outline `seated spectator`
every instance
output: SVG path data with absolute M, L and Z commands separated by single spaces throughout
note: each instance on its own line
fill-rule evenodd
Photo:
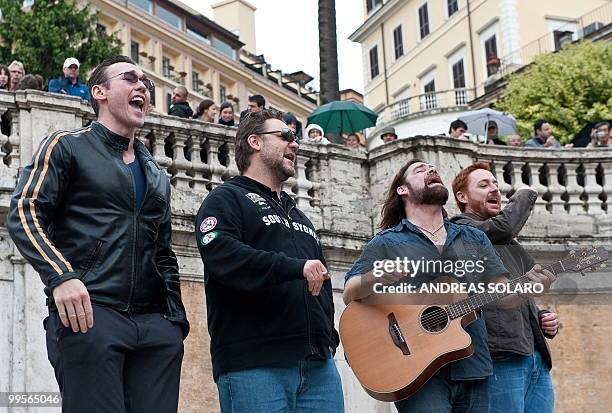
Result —
M 183 86 L 177 86 L 173 91 L 171 99 L 171 105 L 168 112 L 169 115 L 184 118 L 192 118 L 193 112 L 187 100 L 188 96 L 188 90 Z
M 587 145 L 587 149 L 588 148 L 610 147 L 610 138 L 611 130 L 610 125 L 607 121 L 603 121 L 594 125 L 593 129 L 594 129 L 591 142 Z
M 8 66 L 10 72 L 10 76 L 9 91 L 13 91 L 17 90 L 20 82 L 25 73 L 24 65 L 19 61 L 15 60 Z
M 520 147 L 523 146 L 522 140 L 520 136 L 521 135 L 509 135 L 507 138 L 507 142 L 508 146 Z
M 381 138 L 385 144 L 393 141 L 398 139 L 398 137 L 393 127 L 386 127 L 388 128 L 384 128 L 381 132 Z
M 219 111 L 219 116 L 218 123 L 222 125 L 229 126 L 235 126 L 234 113 L 232 104 L 228 102 L 225 102 L 221 104 Z
M 346 139 L 345 144 L 348 148 L 355 149 L 359 149 L 360 147 L 360 142 L 359 137 L 355 134 L 349 134 Z
M 291 129 L 292 129 L 295 134 L 297 130 L 297 118 L 290 112 L 286 112 L 282 117 L 283 122 Z
M 43 86 L 39 78 L 35 75 L 27 74 L 21 80 L 16 90 L 42 90 Z
M 467 125 L 462 121 L 458 119 L 452 122 L 451 123 L 449 129 L 449 137 L 454 138 L 467 140 L 468 139 L 465 135 L 465 134 L 468 129 Z
M 543 119 L 540 119 L 535 122 L 534 127 L 534 135 L 528 140 L 524 143 L 524 147 L 547 148 L 560 149 L 561 147 L 560 143 L 555 139 L 552 133 L 552 128 L 549 122 Z
M 485 124 L 486 130 L 487 145 L 488 144 L 503 145 L 507 145 L 507 143 L 500 139 L 498 135 L 498 126 L 496 122 L 494 121 L 490 121 Z
M 305 137 L 304 141 L 309 143 L 320 144 L 326 145 L 330 143 L 328 139 L 323 136 L 324 132 L 320 126 L 316 124 L 311 124 L 306 127 L 305 132 Z
M 7 66 L 5 65 L 0 65 L 0 90 L 8 90 L 10 86 L 10 72 Z
M 266 101 L 262 95 L 255 95 L 249 96 L 248 101 L 248 106 L 246 110 L 244 110 L 240 113 L 240 117 L 239 122 L 243 119 L 246 114 L 252 112 L 258 112 L 264 109 Z
M 200 102 L 196 110 L 196 112 L 193 116 L 194 119 L 199 119 L 205 122 L 215 123 L 215 117 L 217 114 L 217 108 L 213 100 L 208 99 L 204 99 L 204 100 Z
M 48 92 L 57 93 L 80 97 L 82 99 L 88 102 L 91 101 L 90 91 L 87 85 L 79 82 L 79 73 L 80 63 L 75 57 L 70 57 L 65 60 L 63 66 L 63 76 L 59 78 L 50 80 L 48 87 Z

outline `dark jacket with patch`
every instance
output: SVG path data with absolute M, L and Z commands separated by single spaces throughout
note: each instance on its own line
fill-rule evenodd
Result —
M 227 372 L 271 366 L 277 363 L 301 360 L 308 357 L 330 358 L 339 342 L 334 325 L 334 310 L 331 281 L 326 279 L 318 297 L 312 296 L 308 291 L 307 281 L 303 276 L 303 268 L 307 260 L 318 259 L 325 263 L 320 244 L 312 224 L 286 193 L 282 192 L 281 199 L 265 185 L 244 176 L 238 176 L 215 188 L 204 201 L 196 217 L 196 237 L 204 268 L 208 328 L 211 338 L 211 351 L 214 379 Z
M 51 290 L 65 281 L 76 278 L 82 281 L 88 290 L 92 302 L 119 310 L 137 312 L 160 312 L 172 321 L 181 323 L 185 337 L 190 329 L 182 302 L 177 261 L 171 243 L 170 184 L 166 175 L 140 141 L 134 139 L 134 152 L 142 166 L 146 181 L 146 192 L 141 207 L 136 206 L 135 188 L 131 171 L 123 161 L 122 154 L 128 147 L 129 139 L 112 132 L 98 122 L 93 122 L 89 127 L 74 131 L 62 131 L 51 134 L 43 140 L 32 160 L 22 171 L 10 205 L 7 221 L 7 228 L 18 249 L 39 274 L 46 287 L 47 302 L 52 312 L 56 310 Z
M 501 308 L 494 304 L 484 307 L 485 319 L 487 328 L 489 347 L 493 359 L 505 358 L 508 354 L 530 355 L 535 349 L 539 350 L 544 360 L 550 369 L 552 365 L 551 355 L 539 322 L 540 314 L 548 311 L 538 309 L 532 297 L 516 308 L 508 309 Z M 530 270 L 535 264 L 534 260 L 527 252 L 515 239 L 527 221 L 537 198 L 537 192 L 530 190 L 520 190 L 513 195 L 504 209 L 496 216 L 486 220 L 474 214 L 464 213 L 453 217 L 450 221 L 460 224 L 473 226 L 483 231 L 491 241 L 512 278 L 521 276 Z

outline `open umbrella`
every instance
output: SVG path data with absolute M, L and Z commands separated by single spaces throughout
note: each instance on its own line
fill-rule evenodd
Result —
M 308 119 L 308 124 L 314 123 L 322 127 L 326 134 L 338 134 L 345 133 L 350 134 L 376 125 L 377 114 L 363 105 L 350 101 L 334 101 L 321 106 L 312 112 Z
M 494 122 L 497 124 L 498 130 L 498 135 L 503 136 L 517 134 L 516 121 L 510 114 L 493 110 L 488 108 L 477 110 L 469 111 L 460 116 L 458 119 L 466 123 L 470 134 L 479 135 L 486 135 L 487 128 L 489 123 Z

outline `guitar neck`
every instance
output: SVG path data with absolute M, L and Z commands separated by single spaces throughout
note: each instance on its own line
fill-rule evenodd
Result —
M 507 290 L 513 291 L 518 284 L 529 282 L 530 280 L 525 274 L 508 282 L 508 288 L 505 288 L 503 292 L 494 292 L 490 293 L 486 292 L 475 294 L 448 306 L 448 312 L 451 319 L 459 318 L 484 306 L 495 302 L 513 293 Z M 556 275 L 566 271 L 562 261 L 557 262 L 544 268 Z

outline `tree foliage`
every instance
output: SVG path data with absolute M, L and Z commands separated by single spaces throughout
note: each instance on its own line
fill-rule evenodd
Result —
M 583 41 L 577 44 L 568 45 L 558 52 L 541 56 L 522 73 L 510 75 L 505 95 L 495 106 L 499 110 L 508 112 L 516 117 L 520 135 L 524 137 L 533 134 L 533 125 L 537 119 L 546 119 L 551 123 L 555 137 L 563 143 L 567 143 L 589 122 L 612 118 L 612 44 L 602 41 L 597 42 Z
M 30 8 L 22 8 L 23 0 L 0 0 L 0 8 L 2 15 L 0 26 L 0 62 L 7 64 L 14 60 L 19 60 L 24 64 L 26 73 L 39 74 L 48 79 L 62 76 L 63 61 L 68 57 L 76 57 L 81 64 L 80 71 L 81 77 L 107 57 L 121 53 L 121 41 L 113 35 L 108 35 L 102 30 L 98 29 L 96 16 L 87 6 L 81 7 L 69 0 L 35 0 Z

